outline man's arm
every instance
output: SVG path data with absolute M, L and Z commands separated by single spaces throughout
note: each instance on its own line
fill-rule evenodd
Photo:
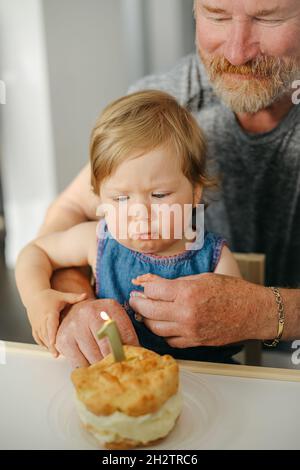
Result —
M 93 193 L 90 182 L 90 166 L 88 163 L 71 183 L 55 200 L 48 209 L 43 223 L 39 231 L 38 236 L 43 236 L 53 232 L 62 231 L 80 223 L 90 220 L 96 220 L 96 210 L 100 202 L 99 198 Z
M 219 346 L 243 341 L 248 339 L 271 340 L 276 337 L 278 329 L 278 311 L 273 292 L 266 287 L 250 283 L 239 278 L 209 273 L 191 277 L 190 280 L 171 280 L 161 279 L 145 283 L 143 293 L 137 292 L 131 297 L 129 302 L 134 311 L 143 316 L 145 325 L 155 334 L 165 337 L 168 344 L 174 347 L 211 346 Z M 283 340 L 291 340 L 300 338 L 300 289 L 280 289 L 284 304 L 286 317 Z

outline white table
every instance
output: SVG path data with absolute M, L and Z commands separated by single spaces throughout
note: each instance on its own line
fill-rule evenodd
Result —
M 173 433 L 156 448 L 162 449 L 300 449 L 300 371 L 262 368 L 256 367 L 202 363 L 187 361 L 179 361 L 182 373 L 181 380 L 185 404 L 182 415 Z M 63 358 L 54 359 L 41 348 L 37 346 L 14 343 L 5 343 L 6 357 L 6 364 L 0 364 L 0 449 L 92 449 L 96 447 L 93 441 L 81 428 L 73 404 L 73 389 L 70 379 L 71 369 Z

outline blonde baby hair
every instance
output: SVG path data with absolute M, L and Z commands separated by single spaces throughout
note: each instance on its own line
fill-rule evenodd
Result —
M 110 176 L 122 162 L 135 156 L 139 151 L 141 155 L 160 146 L 170 146 L 175 151 L 174 158 L 181 158 L 181 166 L 183 173 L 193 185 L 200 185 L 204 188 L 213 186 L 215 183 L 206 175 L 206 145 L 203 133 L 199 127 L 195 118 L 170 95 L 162 91 L 154 90 L 147 90 L 131 94 L 114 101 L 105 108 L 98 119 L 91 135 L 90 148 L 91 182 L 94 193 L 99 194 L 100 186 L 104 179 Z

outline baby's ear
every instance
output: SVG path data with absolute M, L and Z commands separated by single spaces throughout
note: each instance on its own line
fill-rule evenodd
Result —
M 203 189 L 202 185 L 198 184 L 200 185 L 195 185 L 193 191 L 193 206 L 196 207 L 196 205 L 201 203 L 202 196 L 203 190 Z

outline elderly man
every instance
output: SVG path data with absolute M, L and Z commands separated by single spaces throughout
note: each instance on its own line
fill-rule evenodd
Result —
M 293 82 L 300 78 L 300 4 L 298 0 L 195 0 L 197 54 L 186 57 L 170 72 L 161 76 L 146 77 L 129 91 L 147 88 L 163 89 L 172 94 L 197 117 L 208 138 L 208 151 L 212 169 L 222 176 L 221 191 L 206 211 L 206 224 L 208 228 L 225 236 L 232 250 L 244 252 L 265 252 L 267 257 L 267 283 L 282 288 L 277 290 L 254 285 L 239 279 L 210 274 L 175 280 L 164 280 L 147 283 L 145 295 L 131 299 L 131 307 L 142 315 L 147 326 L 174 347 L 208 346 L 213 347 L 235 343 L 248 339 L 272 340 L 300 338 L 300 291 L 296 289 L 300 281 L 300 161 L 298 153 L 300 142 L 300 108 L 293 104 Z M 54 287 L 61 290 L 88 292 L 90 299 L 72 307 L 62 321 L 57 338 L 57 349 L 76 365 L 85 365 L 101 359 L 101 352 L 92 332 L 102 324 L 98 312 L 103 309 L 118 320 L 124 342 L 136 344 L 137 340 L 133 327 L 121 306 L 108 299 L 96 300 L 85 274 L 75 270 L 57 272 L 53 280 Z M 41 233 L 64 229 L 88 219 L 94 219 L 99 202 L 90 190 L 90 172 L 87 166 L 49 209 Z

